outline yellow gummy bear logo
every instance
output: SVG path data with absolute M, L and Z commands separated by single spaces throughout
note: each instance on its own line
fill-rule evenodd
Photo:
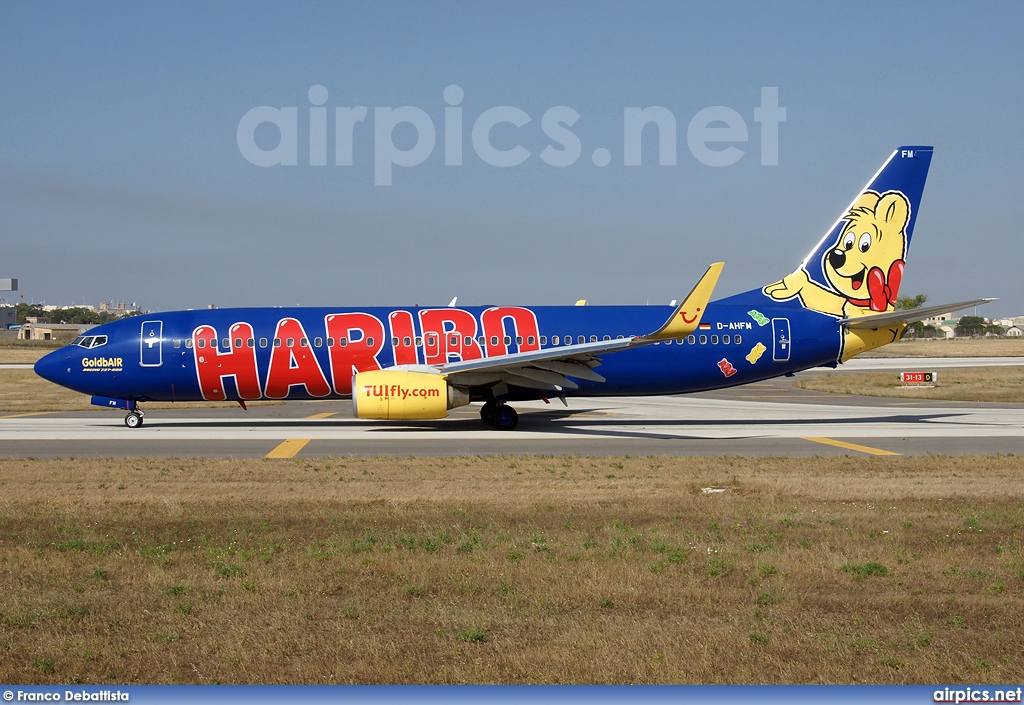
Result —
M 767 348 L 762 343 L 758 342 L 744 358 L 751 364 L 755 364 L 760 358 Z

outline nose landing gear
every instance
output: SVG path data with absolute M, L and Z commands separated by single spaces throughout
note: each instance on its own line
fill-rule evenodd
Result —
M 136 408 L 135 410 L 129 412 L 126 416 L 124 422 L 127 427 L 131 429 L 141 427 L 143 423 L 144 412 L 140 409 Z

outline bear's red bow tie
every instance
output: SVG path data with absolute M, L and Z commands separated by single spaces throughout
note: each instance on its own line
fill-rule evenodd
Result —
M 862 307 L 868 307 L 875 312 L 885 312 L 890 304 L 896 304 L 898 293 L 904 270 L 905 264 L 903 260 L 897 260 L 890 266 L 887 277 L 879 267 L 871 267 L 866 276 L 869 299 L 849 299 L 850 303 Z

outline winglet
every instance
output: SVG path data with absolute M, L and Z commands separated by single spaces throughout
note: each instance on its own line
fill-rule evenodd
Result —
M 724 266 L 723 261 L 712 264 L 691 291 L 675 309 L 672 315 L 660 329 L 644 337 L 640 340 L 661 340 L 675 338 L 683 338 L 691 334 L 697 329 Z

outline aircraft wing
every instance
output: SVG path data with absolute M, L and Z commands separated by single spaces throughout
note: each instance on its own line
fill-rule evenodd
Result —
M 604 383 L 606 379 L 592 369 L 600 365 L 600 356 L 675 338 L 684 338 L 696 330 L 725 263 L 713 263 L 691 291 L 674 310 L 672 314 L 659 329 L 647 335 L 570 345 L 467 361 L 449 363 L 435 368 L 439 373 L 446 375 L 453 384 L 463 386 L 482 386 L 501 382 L 527 388 L 546 390 L 576 389 L 578 385 L 572 378 Z
M 917 322 L 934 316 L 985 304 L 997 300 L 993 298 L 986 298 L 976 300 L 909 310 L 897 310 L 889 312 L 844 319 L 839 322 L 850 329 L 875 329 L 895 324 L 907 324 Z

